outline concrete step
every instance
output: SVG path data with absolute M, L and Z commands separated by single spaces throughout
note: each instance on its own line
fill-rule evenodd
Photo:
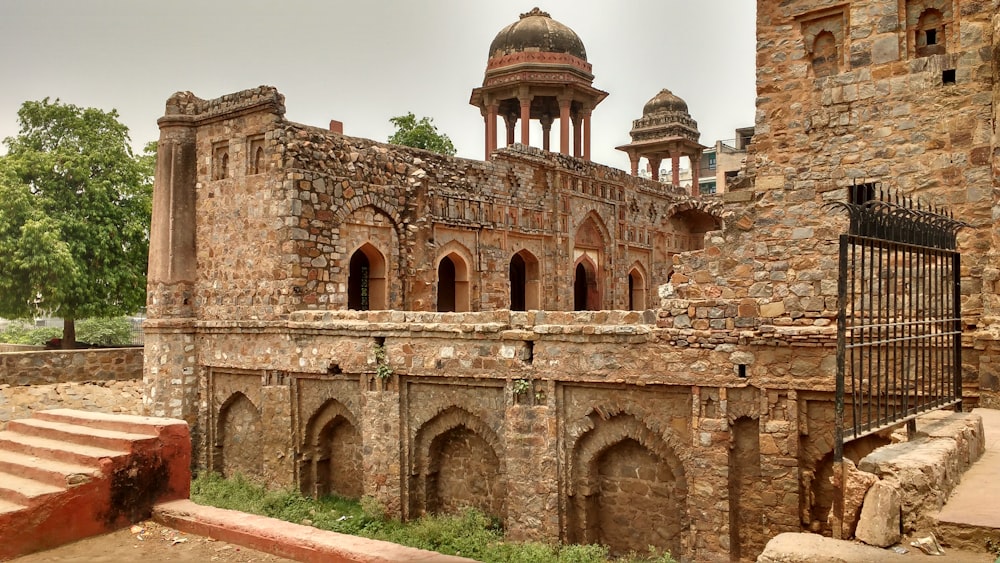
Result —
M 20 504 L 10 502 L 4 500 L 0 500 L 0 518 L 4 517 L 3 516 L 16 513 L 26 509 L 26 507 Z
M 62 461 L 68 463 L 98 467 L 104 458 L 117 458 L 127 455 L 126 452 L 117 450 L 64 442 L 56 440 L 23 434 L 9 430 L 0 431 L 0 449 L 37 457 Z
M 55 486 L 75 486 L 101 476 L 102 472 L 96 467 L 70 463 L 0 449 L 0 471 L 29 478 Z
M 33 412 L 33 418 L 55 422 L 83 425 L 88 427 L 134 434 L 159 435 L 164 427 L 177 425 L 178 421 L 174 419 L 128 415 L 117 415 L 67 409 L 52 409 Z
M 155 442 L 156 437 L 148 434 L 138 434 L 98 428 L 93 428 L 76 424 L 35 418 L 10 421 L 7 426 L 8 430 L 28 435 L 71 443 L 97 447 L 111 450 L 130 451 L 136 443 Z
M 0 500 L 27 506 L 36 505 L 43 502 L 45 498 L 66 491 L 65 487 L 55 486 L 31 479 L 21 477 L 8 473 L 0 472 Z

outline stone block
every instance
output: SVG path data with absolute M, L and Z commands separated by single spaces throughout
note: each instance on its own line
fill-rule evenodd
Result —
M 880 479 L 874 474 L 858 470 L 853 461 L 845 459 L 843 463 L 844 472 L 843 476 L 844 486 L 843 538 L 851 538 L 855 533 L 855 529 L 858 523 L 858 518 L 868 491 Z M 828 522 L 835 528 L 839 517 L 834 507 L 832 507 L 828 516 Z M 837 488 L 837 483 L 833 482 L 834 487 Z M 836 478 L 831 477 L 831 482 Z
M 855 536 L 860 540 L 867 544 L 879 547 L 887 547 L 899 542 L 901 538 L 901 493 L 897 484 L 882 480 L 873 484 L 865 496 Z

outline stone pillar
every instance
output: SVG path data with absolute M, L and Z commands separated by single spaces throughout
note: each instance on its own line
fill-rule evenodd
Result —
M 691 529 L 687 536 L 687 552 L 693 560 L 702 561 L 718 560 L 720 555 L 730 551 L 730 525 L 728 507 L 729 476 L 730 434 L 724 410 L 720 409 L 714 413 L 708 411 L 702 397 L 703 388 L 692 387 L 692 412 L 691 431 L 692 437 L 690 465 L 692 471 L 687 475 L 688 507 L 700 507 L 691 511 Z
M 638 176 L 638 168 L 640 159 L 640 155 L 629 152 L 629 156 L 631 168 L 631 176 Z
M 196 278 L 196 184 L 197 180 L 196 133 L 193 116 L 181 114 L 185 105 L 182 94 L 176 94 L 167 103 L 166 115 L 159 120 L 160 134 L 154 183 L 147 290 L 147 320 L 144 326 L 145 337 L 143 410 L 149 415 L 184 419 L 192 426 L 193 459 L 199 459 L 201 434 L 198 423 L 199 376 L 196 371 L 197 351 L 194 336 L 194 282 Z
M 366 390 L 362 392 L 360 431 L 363 441 L 363 487 L 364 495 L 373 497 L 383 506 L 388 516 L 395 518 L 403 517 L 402 479 L 406 478 L 400 455 L 401 434 L 400 405 L 400 396 L 397 389 L 389 389 L 373 375 L 361 378 Z
M 672 186 L 679 186 L 680 178 L 679 162 L 680 160 L 680 153 L 676 151 L 671 151 L 670 156 L 671 156 L 672 172 Z
M 572 116 L 574 134 L 573 139 L 574 149 L 573 156 L 579 158 L 582 156 L 581 150 L 582 138 L 581 115 L 579 112 Z
M 569 128 L 571 116 L 570 117 L 571 100 L 560 98 L 558 101 L 560 109 L 560 154 L 569 155 L 569 142 L 570 130 Z
M 494 103 L 487 106 L 487 135 L 486 158 L 488 160 L 490 156 L 497 148 L 497 129 L 498 105 Z
M 559 482 L 557 437 L 554 404 L 533 406 L 512 404 L 512 393 L 508 393 L 506 444 L 507 514 L 505 525 L 508 536 L 514 541 L 551 541 L 559 537 Z M 546 396 L 552 399 L 547 402 L 554 403 L 554 383 Z
M 583 159 L 589 161 L 591 158 L 591 116 L 592 112 L 589 108 L 582 111 L 583 119 Z
M 542 126 L 543 136 L 543 150 L 550 151 L 550 139 L 551 127 L 554 121 L 551 115 L 545 114 L 540 120 Z
M 526 146 L 530 145 L 530 121 L 531 115 L 530 113 L 532 100 L 530 96 L 519 97 L 521 116 L 520 114 L 521 124 L 521 143 Z
M 691 195 L 695 197 L 700 195 L 699 183 L 700 175 L 699 171 L 701 152 L 697 151 L 689 157 L 691 165 L 692 175 L 692 180 Z
M 647 160 L 649 164 L 651 171 L 653 181 L 659 181 L 659 168 L 662 161 L 661 157 L 657 156 L 647 156 Z
M 505 114 L 504 117 L 506 129 L 506 145 L 508 146 L 514 144 L 515 140 L 515 129 L 518 118 L 518 114 L 514 113 L 509 114 Z
M 280 372 L 267 372 L 261 391 L 261 417 L 262 429 L 263 477 L 270 487 L 297 488 L 295 476 L 295 441 L 292 418 L 290 378 Z

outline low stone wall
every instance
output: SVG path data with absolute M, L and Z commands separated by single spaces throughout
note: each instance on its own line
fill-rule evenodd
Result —
M 0 353 L 23 352 L 44 350 L 45 346 L 0 343 Z
M 0 430 L 5 429 L 7 421 L 31 417 L 33 411 L 62 408 L 117 414 L 143 415 L 142 398 L 142 379 L 135 379 L 123 381 L 84 382 L 72 382 L 51 384 L 16 386 L 0 384 Z
M 93 381 L 122 381 L 142 379 L 143 349 L 138 347 L 121 348 L 72 350 L 47 350 L 24 352 L 0 353 L 0 383 L 14 386 Z
M 4 428 L 9 420 L 30 417 L 35 410 L 65 408 L 108 413 L 142 415 L 142 364 L 143 348 L 104 349 L 40 351 L 10 353 L 0 353 L 0 429 Z

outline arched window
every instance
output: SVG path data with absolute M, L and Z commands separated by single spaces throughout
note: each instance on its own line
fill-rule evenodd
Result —
M 218 156 L 216 174 L 216 179 L 225 179 L 228 177 L 229 159 L 227 152 L 221 152 Z
M 532 310 L 541 308 L 541 285 L 538 260 L 529 251 L 523 250 L 512 256 L 509 268 L 510 284 L 510 309 L 516 311 Z
M 832 32 L 828 31 L 822 31 L 814 38 L 812 53 L 812 66 L 815 77 L 831 76 L 840 72 L 840 63 L 836 38 Z
M 591 310 L 596 310 L 600 308 L 600 301 L 597 283 L 596 269 L 590 261 L 584 259 L 579 262 L 575 268 L 574 285 L 574 310 L 578 311 Z
M 470 302 L 468 268 L 464 260 L 457 253 L 451 253 L 440 260 L 438 267 L 438 298 L 437 311 L 442 312 L 462 312 L 470 310 Z
M 254 174 L 258 174 L 264 171 L 264 152 L 263 147 L 257 145 L 255 152 L 253 156 L 253 165 L 252 169 Z
M 915 34 L 916 56 L 921 57 L 946 53 L 946 32 L 943 14 L 937 9 L 930 8 L 921 13 L 919 17 Z
M 381 253 L 372 244 L 365 244 L 352 255 L 349 263 L 348 284 L 348 308 L 352 310 L 375 310 L 386 309 L 386 288 L 385 261 Z

